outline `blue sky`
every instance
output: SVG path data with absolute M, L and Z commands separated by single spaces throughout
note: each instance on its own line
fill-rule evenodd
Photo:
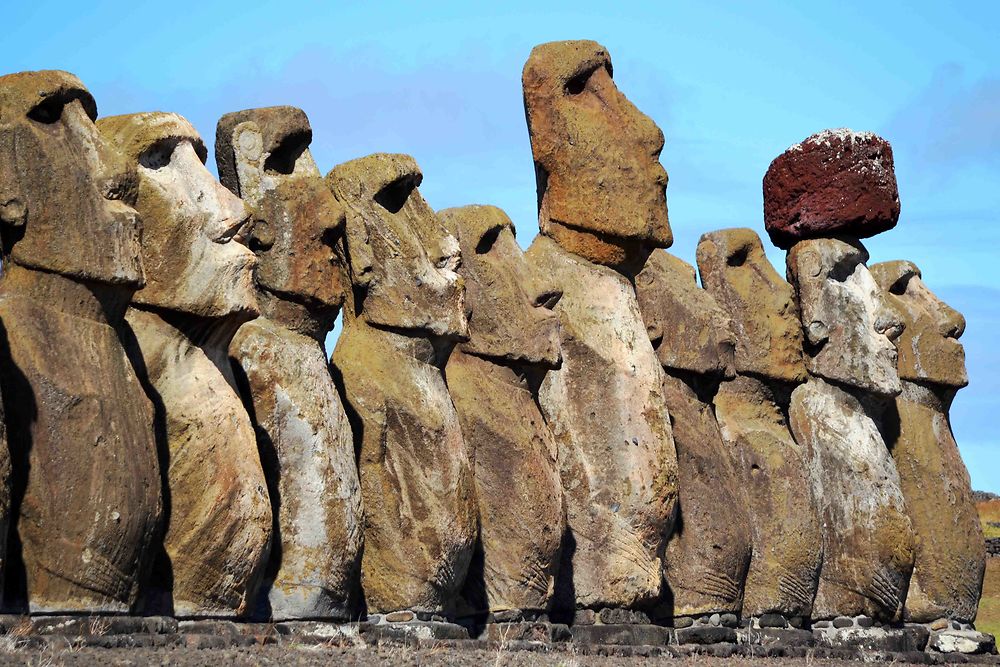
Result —
M 307 110 L 314 128 L 313 152 L 322 169 L 374 151 L 411 153 L 425 171 L 422 192 L 435 209 L 478 202 L 502 206 L 516 223 L 523 246 L 536 234 L 535 186 L 520 90 L 520 70 L 533 44 L 560 39 L 596 39 L 611 50 L 618 87 L 659 124 L 667 138 L 662 160 L 670 175 L 668 199 L 677 255 L 691 262 L 700 233 L 724 227 L 749 226 L 762 232 L 761 178 L 775 155 L 814 132 L 831 126 L 876 131 L 893 144 L 903 210 L 897 229 L 867 241 L 873 262 L 903 257 L 917 262 L 932 289 L 967 316 L 966 346 L 971 385 L 958 394 L 952 413 L 953 427 L 976 488 L 1000 492 L 1000 438 L 992 419 L 1000 413 L 1000 354 L 994 344 L 1000 323 L 1000 106 L 1000 2 L 878 2 L 847 0 L 802 3 L 554 2 L 243 2 L 77 3 L 36 0 L 7 3 L 0 71 L 55 68 L 76 72 L 94 93 L 102 115 L 154 110 L 177 111 L 192 121 L 212 147 L 216 119 L 225 112 L 256 106 L 290 103 Z M 772 249 L 771 258 L 783 273 L 783 253 Z

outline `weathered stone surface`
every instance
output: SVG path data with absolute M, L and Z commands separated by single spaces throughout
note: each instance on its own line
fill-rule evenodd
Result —
M 666 251 L 654 251 L 635 280 L 637 301 L 650 339 L 662 366 L 680 371 L 728 377 L 733 376 L 735 343 L 729 317 L 710 294 L 697 286 L 695 268 Z
M 546 370 L 560 362 L 558 318 L 549 308 L 560 294 L 540 287 L 514 237 L 512 223 L 499 208 L 471 206 L 440 212 L 442 220 L 459 240 L 463 260 L 459 272 L 466 281 L 466 311 L 469 315 L 469 340 L 460 344 L 447 361 L 446 378 L 473 462 L 483 558 L 482 570 L 470 572 L 464 597 L 476 610 L 545 610 L 551 601 L 565 527 L 565 515 L 555 442 L 537 404 L 537 385 Z
M 350 287 L 344 235 L 346 223 L 344 210 L 327 187 L 309 151 L 311 129 L 302 111 L 291 107 L 246 110 L 222 116 L 217 126 L 216 155 L 224 185 L 241 196 L 253 210 L 254 224 L 249 243 L 259 259 L 255 276 L 262 317 L 241 326 L 230 346 L 233 367 L 254 425 L 274 515 L 274 538 L 262 594 L 266 596 L 265 615 L 273 619 L 318 618 L 349 619 L 357 614 L 363 529 L 360 487 L 350 425 L 330 371 L 322 344 Z
M 134 296 L 127 318 L 134 338 L 132 357 L 154 403 L 166 481 L 169 516 L 162 557 L 154 569 L 154 583 L 164 590 L 152 593 L 149 608 L 171 607 L 177 616 L 229 616 L 251 613 L 270 545 L 272 514 L 252 426 L 235 388 L 227 348 L 238 327 L 258 314 L 252 275 L 256 257 L 239 242 L 248 217 L 244 203 L 215 180 L 204 166 L 205 148 L 197 133 L 186 120 L 172 113 L 146 113 L 102 119 L 98 126 L 104 136 L 120 147 L 139 173 L 140 185 L 136 207 L 143 219 L 142 250 L 148 284 Z
M 658 160 L 664 139 L 661 130 L 617 89 L 613 81 L 610 57 L 605 47 L 591 41 L 568 41 L 540 44 L 532 50 L 522 74 L 526 114 L 536 172 L 540 230 L 569 251 L 605 265 L 640 267 L 651 248 L 668 247 L 672 242 L 665 197 L 668 176 Z
M 817 587 L 822 554 L 822 536 L 818 509 L 806 464 L 806 452 L 792 437 L 783 407 L 788 404 L 781 391 L 752 376 L 741 376 L 722 384 L 714 399 L 715 412 L 723 439 L 732 447 L 746 485 L 753 543 L 753 553 L 745 585 L 743 605 L 743 618 L 776 613 L 786 617 L 809 616 Z
M 644 624 L 622 624 L 618 625 L 599 625 L 571 626 L 572 643 L 585 644 L 635 646 L 664 646 L 676 642 L 673 629 L 661 626 Z
M 362 566 L 362 583 L 369 611 L 384 612 L 407 609 L 429 612 L 445 612 L 452 606 L 466 576 L 476 539 L 476 506 L 472 465 L 441 369 L 455 340 L 467 336 L 463 282 L 455 272 L 460 256 L 458 243 L 419 195 L 420 170 L 409 156 L 378 154 L 340 165 L 327 174 L 327 182 L 347 210 L 348 248 L 369 242 L 373 261 L 365 286 L 355 285 L 355 297 L 344 313 L 344 328 L 332 357 L 352 418 L 365 514 L 365 544 Z
M 968 383 L 963 348 L 958 341 L 966 325 L 961 315 L 938 299 L 922 282 L 919 270 L 910 262 L 889 262 L 872 266 L 872 272 L 886 296 L 902 316 L 904 331 L 896 342 L 899 352 L 898 364 L 903 390 L 883 419 L 885 436 L 900 476 L 901 486 L 916 539 L 916 559 L 903 617 L 908 621 L 926 623 L 944 617 L 967 621 L 974 620 L 982 587 L 986 556 L 981 525 L 971 491 L 970 480 L 953 435 L 948 414 L 956 389 Z
M 854 649 L 867 652 L 876 651 L 899 653 L 913 651 L 923 651 L 927 646 L 929 634 L 927 629 L 920 625 L 908 625 L 901 628 L 896 627 L 846 628 L 833 628 L 812 631 L 817 645 L 837 648 Z
M 805 381 L 806 372 L 802 357 L 802 334 L 791 287 L 777 272 L 767 258 L 759 237 L 754 231 L 746 228 L 732 228 L 703 234 L 697 248 L 697 262 L 703 286 L 730 317 L 733 334 L 736 342 L 735 367 L 738 374 L 752 374 L 765 378 L 788 382 Z
M 664 572 L 666 589 L 659 613 L 674 616 L 741 611 L 743 587 L 751 554 L 751 539 L 745 485 L 733 461 L 731 449 L 722 439 L 710 399 L 723 375 L 732 375 L 734 344 L 727 317 L 707 292 L 697 287 L 694 268 L 663 250 L 653 252 L 636 279 L 637 298 L 648 333 L 664 369 L 663 392 L 672 422 L 678 464 L 679 510 L 677 523 L 666 550 Z
M 8 441 L 0 447 L 0 551 L 7 535 L 8 508 L 12 514 L 10 557 L 4 561 L 6 606 L 40 612 L 127 612 L 133 606 L 150 564 L 161 512 L 158 467 L 152 425 L 152 408 L 127 358 L 118 335 L 129 298 L 143 283 L 138 217 L 132 206 L 136 196 L 136 174 L 95 129 L 96 103 L 81 82 L 70 73 L 50 71 L 0 76 L 0 235 L 3 249 L 0 312 L 6 341 L 0 353 L 0 372 Z
M 824 238 L 799 242 L 786 254 L 788 277 L 795 291 L 805 338 L 806 365 L 812 375 L 848 385 L 876 395 L 897 396 L 901 389 L 896 367 L 897 353 L 893 342 L 903 330 L 900 315 L 887 301 L 865 264 L 869 253 L 857 239 Z
M 697 625 L 690 627 L 676 630 L 676 641 L 680 644 L 696 644 L 705 645 L 723 643 L 732 643 L 736 641 L 737 637 L 736 629 L 726 627 L 707 625 Z
M 590 607 L 632 607 L 654 602 L 660 592 L 663 548 L 673 525 L 677 495 L 677 460 L 662 388 L 663 374 L 643 325 L 632 283 L 619 272 L 589 262 L 559 247 L 553 240 L 543 236 L 536 239 L 526 254 L 537 275 L 546 275 L 563 294 L 555 309 L 560 318 L 563 361 L 560 369 L 547 373 L 539 391 L 539 400 L 558 447 L 562 484 L 566 498 L 569 532 L 559 580 L 566 587 L 556 591 L 562 605 Z
M 843 235 L 864 238 L 894 228 L 899 216 L 900 206 L 891 146 L 886 140 L 869 132 L 857 132 L 847 129 L 822 131 L 789 148 L 772 162 L 763 180 L 765 226 L 774 244 L 786 250 L 801 239 Z
M 813 618 L 866 615 L 883 620 L 898 620 L 902 614 L 903 601 L 914 562 L 912 526 L 907 516 L 898 473 L 876 424 L 877 412 L 845 389 L 818 378 L 813 378 L 793 391 L 790 410 L 791 427 L 796 439 L 809 453 L 811 474 L 824 526 L 824 552 L 819 587 L 813 609 Z

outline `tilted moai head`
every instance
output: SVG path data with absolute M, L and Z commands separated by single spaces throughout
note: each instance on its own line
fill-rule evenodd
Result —
M 146 271 L 146 287 L 135 294 L 132 302 L 149 308 L 170 310 L 205 318 L 252 319 L 258 313 L 253 281 L 254 255 L 241 241 L 249 215 L 244 203 L 215 179 L 205 167 L 206 149 L 196 130 L 181 115 L 153 112 L 103 118 L 97 124 L 103 135 L 120 149 L 138 170 L 140 183 L 136 206 L 144 221 L 142 245 Z
M 282 106 L 247 110 L 224 115 L 218 122 L 215 151 L 221 182 L 244 201 L 252 210 L 253 222 L 248 244 L 258 257 L 256 280 L 260 288 L 313 309 L 339 308 L 350 286 L 344 242 L 346 219 L 344 209 L 327 186 L 309 150 L 313 132 L 304 111 L 294 107 Z
M 424 331 L 436 336 L 465 338 L 468 328 L 464 308 L 464 284 L 457 271 L 461 256 L 458 241 L 446 231 L 441 221 L 421 196 L 418 188 L 423 176 L 411 156 L 396 154 L 375 154 L 339 165 L 326 176 L 327 183 L 347 212 L 347 245 L 353 256 L 356 248 L 370 248 L 371 268 L 362 281 L 354 280 L 354 299 L 352 316 L 359 315 L 370 324 L 382 327 Z
M 516 240 L 514 226 L 503 210 L 492 206 L 466 206 L 439 211 L 439 216 L 452 234 L 459 239 L 462 259 L 460 272 L 466 284 L 465 306 L 468 319 L 469 340 L 460 346 L 463 351 L 481 356 L 553 367 L 561 360 L 558 317 L 551 309 L 562 294 L 553 288 L 547 289 L 533 272 Z
M 958 340 L 965 331 L 965 319 L 960 313 L 943 302 L 923 283 L 920 270 L 910 261 L 891 261 L 873 265 L 870 270 L 883 292 L 901 316 L 904 328 L 896 343 L 898 354 L 897 368 L 901 379 L 959 388 L 968 385 L 964 348 Z
M 658 160 L 664 141 L 663 134 L 651 119 L 638 110 L 614 85 L 610 57 L 606 49 L 594 41 L 566 41 L 542 44 L 533 49 L 522 72 L 525 109 L 536 172 L 541 233 L 556 240 L 563 248 L 598 263 L 614 266 L 644 261 L 650 249 L 672 245 L 666 202 L 667 173 Z
M 97 113 L 94 99 L 76 76 L 62 71 L 39 71 L 0 76 L 0 236 L 3 246 L 3 261 L 83 280 L 137 289 L 144 285 L 140 246 L 141 226 L 133 206 L 137 192 L 136 172 L 100 135 L 94 123 Z
M 733 377 L 735 341 L 730 329 L 730 319 L 708 292 L 698 287 L 694 267 L 665 251 L 659 250 L 651 254 L 643 269 L 636 277 L 636 289 L 639 306 L 649 335 L 661 365 L 667 368 L 720 377 Z
M 774 245 L 787 250 L 798 240 L 831 236 L 835 234 L 864 239 L 894 227 L 899 217 L 900 205 L 891 146 L 885 139 L 871 133 L 839 129 L 822 131 L 791 147 L 772 162 L 763 180 L 765 226 Z
M 746 228 L 734 228 L 707 233 L 702 236 L 697 247 L 697 261 L 703 287 L 730 316 L 735 340 L 735 367 L 739 374 L 752 374 L 781 381 L 798 382 L 805 380 L 806 372 L 802 357 L 802 335 L 791 286 L 777 272 L 767 258 L 760 239 L 754 231 Z
M 866 265 L 868 254 L 861 242 L 854 239 L 825 238 L 800 241 L 793 246 L 787 256 L 788 276 L 796 291 L 805 341 L 806 364 L 813 375 L 859 388 L 878 395 L 891 396 L 899 394 L 901 387 L 896 367 L 897 353 L 893 341 L 901 334 L 902 319 L 889 304 Z

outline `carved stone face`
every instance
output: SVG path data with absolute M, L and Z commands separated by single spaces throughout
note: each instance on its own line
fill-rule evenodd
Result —
M 463 351 L 478 355 L 553 367 L 561 360 L 558 317 L 551 309 L 561 296 L 561 292 L 543 287 L 528 264 L 515 238 L 513 224 L 501 209 L 490 206 L 468 206 L 439 211 L 442 221 L 459 240 L 462 257 L 460 272 L 466 284 L 466 308 L 469 326 L 469 340 L 460 346 Z
M 708 292 L 698 287 L 694 267 L 667 252 L 658 250 L 652 253 L 643 269 L 636 278 L 636 291 L 641 313 L 658 358 L 663 367 L 703 374 L 733 377 L 735 340 L 731 332 L 729 318 Z
M 136 171 L 102 138 L 94 124 L 97 113 L 95 101 L 80 81 L 71 74 L 58 71 L 23 72 L 0 77 L 0 216 L 4 261 L 85 280 L 137 289 L 144 285 L 140 246 L 141 226 L 134 205 L 137 187 Z
M 355 277 L 354 314 L 359 314 L 369 323 L 377 326 L 426 331 L 437 336 L 465 338 L 468 327 L 464 310 L 464 284 L 457 271 L 460 260 L 459 245 L 417 190 L 423 176 L 412 157 L 398 154 L 375 154 L 339 165 L 327 175 L 327 183 L 347 212 L 347 244 L 353 260 L 356 248 L 371 249 L 371 270 L 360 284 Z
M 609 54 L 601 45 L 591 41 L 568 41 L 543 44 L 533 48 L 522 74 L 525 105 L 539 194 L 539 222 L 542 233 L 555 239 L 568 250 L 601 263 L 612 264 L 621 259 L 597 242 L 602 239 L 630 240 L 648 248 L 667 247 L 673 242 L 666 207 L 667 174 L 658 159 L 665 138 L 654 122 L 635 107 L 614 85 Z M 636 252 L 626 246 L 622 253 Z M 573 233 L 583 233 L 583 241 Z
M 176 114 L 156 112 L 104 118 L 97 124 L 103 135 L 113 143 L 136 165 L 140 178 L 139 194 L 136 205 L 144 221 L 142 245 L 148 285 L 133 296 L 133 303 L 209 318 L 237 316 L 252 320 L 258 311 L 253 281 L 254 255 L 242 242 L 241 236 L 248 221 L 248 212 L 242 201 L 219 183 L 204 166 L 206 150 L 199 135 L 186 120 Z
M 802 333 L 795 306 L 792 287 L 779 275 L 767 258 L 760 239 L 754 231 L 744 228 L 734 228 L 703 234 L 697 246 L 697 260 L 703 286 L 730 317 L 736 344 L 735 365 L 738 374 L 753 374 L 782 381 L 796 382 L 805 380 L 806 372 L 802 357 Z
M 344 240 L 346 221 L 344 209 L 324 182 L 308 148 L 312 138 L 311 128 L 304 112 L 294 107 L 272 107 L 227 114 L 217 123 L 216 156 L 222 183 L 242 198 L 252 210 L 254 219 L 249 245 L 259 259 L 256 276 L 259 287 L 314 308 L 341 306 L 350 285 L 345 258 Z
M 965 331 L 965 320 L 962 315 L 939 299 L 922 281 L 921 272 L 913 263 L 906 261 L 892 261 L 873 265 L 871 271 L 886 297 L 901 315 L 904 328 L 896 343 L 899 354 L 897 368 L 902 379 L 928 382 L 953 387 L 965 387 L 968 383 L 964 349 L 958 340 Z
M 828 238 L 802 241 L 792 247 L 787 256 L 787 267 L 789 279 L 796 290 L 804 335 L 807 364 L 811 374 L 885 396 L 897 396 L 902 389 L 896 368 L 897 352 L 893 342 L 902 332 L 902 320 L 886 300 L 866 265 L 868 253 L 859 241 Z

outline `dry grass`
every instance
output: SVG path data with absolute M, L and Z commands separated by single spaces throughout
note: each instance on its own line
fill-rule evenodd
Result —
M 1000 558 L 988 558 L 983 593 L 976 622 L 976 626 L 980 631 L 987 632 L 996 636 L 1000 634 Z
M 993 500 L 977 503 L 977 507 L 985 536 L 988 538 L 995 537 L 1000 537 L 1000 527 L 991 524 L 1000 524 L 1000 499 Z

